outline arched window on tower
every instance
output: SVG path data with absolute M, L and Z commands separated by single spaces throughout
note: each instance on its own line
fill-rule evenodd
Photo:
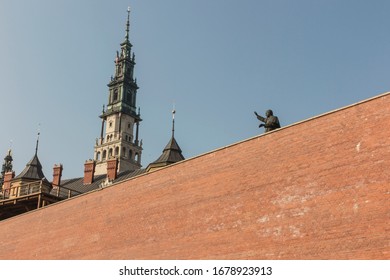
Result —
M 139 162 L 139 154 L 137 153 L 136 152 L 134 160 L 137 162 Z
M 107 154 L 106 150 L 103 150 L 102 156 L 102 160 L 105 160 L 107 156 Z
M 134 94 L 132 94 L 132 98 L 131 102 L 133 107 L 135 107 L 136 101 L 136 95 Z
M 132 93 L 130 89 L 127 91 L 127 95 L 125 96 L 127 96 L 126 100 L 127 98 L 127 101 L 131 103 L 132 101 Z M 131 104 L 132 106 L 134 105 L 132 104 Z
M 133 157 L 133 153 L 131 149 L 129 151 L 129 157 L 132 161 Z
M 114 89 L 113 98 L 113 102 L 117 101 L 118 99 L 118 89 Z
M 126 149 L 124 146 L 122 149 L 122 153 L 123 157 L 127 157 L 126 150 Z
M 108 154 L 108 158 L 111 158 L 113 154 L 113 150 L 114 149 L 110 148 Z
M 100 161 L 101 159 L 101 155 L 100 150 L 98 153 L 97 151 L 96 157 L 96 161 Z
M 116 147 L 115 150 L 115 156 L 118 156 L 119 154 L 119 147 Z

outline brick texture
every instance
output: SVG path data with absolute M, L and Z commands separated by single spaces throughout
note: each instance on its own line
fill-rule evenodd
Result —
M 217 150 L 91 193 L 0 222 L 0 259 L 390 259 L 390 206 L 389 202 L 390 184 L 390 94 L 385 94 L 367 101 Z

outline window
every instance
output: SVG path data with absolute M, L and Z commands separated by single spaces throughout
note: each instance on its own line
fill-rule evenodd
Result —
M 116 147 L 115 150 L 115 156 L 118 156 L 119 154 L 119 147 Z
M 124 146 L 122 149 L 122 153 L 124 157 L 127 157 L 126 153 L 126 149 Z
M 114 89 L 113 98 L 113 102 L 117 101 L 118 99 L 118 89 Z
M 96 156 L 96 160 L 98 161 L 102 160 L 100 159 L 101 153 L 99 152 L 97 152 Z
M 132 159 L 133 155 L 132 150 L 129 150 L 129 158 Z
M 130 88 L 127 92 L 127 99 L 126 97 L 127 101 L 131 102 L 132 100 L 132 94 Z M 132 103 L 131 105 L 133 105 Z
M 110 147 L 108 154 L 108 158 L 111 158 L 113 153 L 112 147 L 111 149 Z
M 102 155 L 102 159 L 105 160 L 106 158 L 106 150 L 104 150 Z

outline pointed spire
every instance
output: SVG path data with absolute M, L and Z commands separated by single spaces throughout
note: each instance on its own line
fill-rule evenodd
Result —
M 40 123 L 39 125 L 37 135 L 36 147 L 35 151 L 35 155 L 37 155 L 39 144 L 40 129 Z
M 172 138 L 174 138 L 175 122 L 175 116 L 176 110 L 175 112 L 175 107 L 173 104 L 172 117 Z
M 128 15 L 127 18 L 126 27 L 125 40 L 126 42 L 129 41 L 129 35 L 130 19 L 130 7 L 128 7 L 127 11 Z

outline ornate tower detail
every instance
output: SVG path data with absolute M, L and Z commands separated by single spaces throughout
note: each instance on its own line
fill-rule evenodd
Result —
M 114 158 L 118 158 L 118 172 L 129 170 L 135 170 L 141 168 L 141 160 L 142 146 L 139 142 L 138 136 L 139 126 L 141 120 L 139 109 L 137 114 L 136 100 L 136 96 L 138 88 L 134 75 L 135 55 L 131 51 L 132 45 L 129 40 L 130 18 L 130 8 L 128 8 L 125 37 L 124 41 L 120 44 L 121 48 L 120 52 L 117 51 L 115 61 L 115 72 L 108 84 L 109 92 L 108 103 L 105 110 L 104 105 L 101 117 L 102 121 L 102 129 L 100 138 L 96 142 L 94 150 L 94 157 L 96 161 L 95 175 L 107 174 L 107 160 Z
M 11 153 L 11 149 L 9 149 L 7 154 L 4 159 L 4 164 L 3 162 L 0 178 L 0 190 L 3 183 L 5 175 L 5 173 L 14 171 L 12 169 L 12 161 L 13 161 Z

